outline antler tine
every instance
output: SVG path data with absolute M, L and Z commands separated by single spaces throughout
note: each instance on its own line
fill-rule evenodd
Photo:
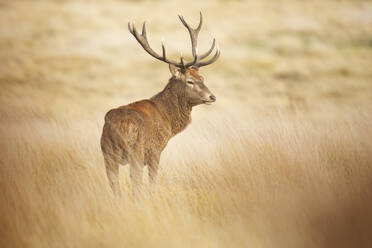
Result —
M 218 46 L 217 47 L 216 51 L 214 55 L 211 59 L 210 59 L 206 61 L 202 62 L 199 62 L 194 65 L 199 68 L 200 67 L 208 65 L 214 62 L 219 58 L 220 54 L 220 50 Z
M 142 34 L 141 34 L 144 38 L 148 38 L 146 36 L 146 21 L 144 21 L 142 28 Z
M 209 56 L 213 50 L 215 46 L 216 42 L 216 40 L 214 37 L 213 42 L 211 48 L 205 53 L 197 57 L 199 57 L 199 60 L 201 60 Z
M 203 62 L 198 62 L 201 60 L 207 57 L 212 53 L 214 49 L 216 44 L 216 40 L 214 38 L 213 40 L 211 48 L 206 52 L 203 54 L 199 56 L 197 50 L 197 41 L 199 32 L 201 29 L 203 21 L 203 17 L 201 11 L 200 13 L 200 19 L 199 24 L 196 29 L 191 28 L 181 15 L 178 15 L 180 19 L 183 24 L 188 30 L 190 35 L 192 47 L 192 54 L 194 58 L 192 62 L 187 63 L 185 66 L 187 67 L 194 66 L 199 67 L 207 65 L 212 63 L 217 60 L 220 55 L 220 53 L 219 49 L 217 49 L 215 54 L 210 60 Z
M 203 20 L 202 14 L 200 11 L 200 19 L 198 27 L 195 29 L 191 28 L 181 15 L 177 15 L 179 16 L 179 18 L 183 24 L 188 30 L 190 35 L 192 47 L 192 54 L 194 58 L 197 56 L 196 50 L 197 46 L 197 40 L 199 32 L 202 26 Z
M 220 51 L 218 45 L 215 53 L 213 57 L 207 61 L 201 62 L 199 61 L 209 56 L 213 51 L 216 45 L 216 41 L 214 38 L 211 48 L 206 52 L 199 56 L 198 54 L 197 43 L 198 35 L 203 23 L 203 17 L 200 11 L 200 18 L 198 26 L 195 29 L 191 28 L 181 15 L 177 15 L 183 24 L 188 30 L 191 40 L 192 49 L 193 61 L 186 63 L 181 53 L 180 63 L 166 57 L 166 50 L 163 42 L 161 43 L 162 47 L 162 56 L 157 53 L 151 48 L 147 39 L 146 22 L 144 22 L 142 26 L 142 30 L 141 34 L 139 34 L 133 22 L 128 22 L 128 27 L 129 31 L 136 39 L 144 49 L 148 53 L 155 58 L 162 61 L 180 68 L 185 69 L 192 66 L 199 67 L 205 66 L 210 64 L 216 61 L 220 55 Z
M 133 31 L 131 27 L 131 23 L 129 21 L 128 23 L 128 28 L 129 32 L 133 34 Z
M 199 61 L 199 56 L 197 54 L 197 48 L 195 49 L 196 51 L 195 50 L 196 57 L 195 55 L 193 61 L 190 62 L 185 65 L 186 68 L 194 65 Z
M 146 26 L 146 22 L 143 23 L 142 29 L 142 33 L 140 35 L 137 31 L 136 27 L 132 24 L 129 21 L 128 26 L 128 28 L 130 32 L 136 39 L 144 49 L 147 52 L 152 56 L 159 60 L 160 60 L 169 64 L 172 64 L 178 67 L 183 68 L 184 68 L 184 65 L 175 61 L 171 60 L 166 57 L 166 52 L 163 42 L 162 45 L 162 56 L 161 56 L 154 51 L 150 46 L 147 39 Z
M 203 17 L 201 11 L 199 11 L 200 17 L 200 19 L 199 24 L 197 28 L 198 32 L 199 32 L 202 26 L 203 21 Z
M 184 58 L 182 52 L 180 52 L 180 62 L 183 66 L 185 69 L 185 65 Z
M 162 44 L 162 52 L 163 58 L 166 58 L 166 52 L 165 47 L 163 41 Z

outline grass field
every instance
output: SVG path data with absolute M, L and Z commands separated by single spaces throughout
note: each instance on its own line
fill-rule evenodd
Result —
M 333 1 L 329 0 L 301 1 L 290 0 L 214 1 L 184 2 L 170 1 L 63 1 L 4 1 L 0 2 L 0 186 L 0 247 L 371 247 L 372 203 L 372 1 Z M 200 49 L 207 49 L 213 37 L 217 37 L 222 53 L 219 61 L 201 71 L 209 88 L 217 97 L 217 102 L 211 106 L 201 106 L 193 110 L 193 124 L 170 142 L 162 155 L 157 190 L 151 194 L 146 191 L 137 199 L 132 198 L 128 167 L 122 167 L 120 174 L 123 197 L 119 199 L 112 196 L 105 174 L 99 143 L 104 114 L 111 108 L 154 95 L 163 88 L 169 77 L 168 67 L 146 54 L 127 30 L 127 22 L 135 19 L 138 26 L 147 19 L 149 41 L 160 52 L 160 41 L 164 36 L 170 56 L 177 58 L 180 49 L 186 55 L 190 49 L 187 33 L 177 18 L 179 12 L 191 23 L 196 23 L 199 9 L 203 12 L 205 21 L 200 37 Z

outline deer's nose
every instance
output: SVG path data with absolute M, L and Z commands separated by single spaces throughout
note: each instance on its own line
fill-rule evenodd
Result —
M 216 101 L 216 97 L 213 95 L 211 95 L 210 98 L 211 101 L 215 102 Z

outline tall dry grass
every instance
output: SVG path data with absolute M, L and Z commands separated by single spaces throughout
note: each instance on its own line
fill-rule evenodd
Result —
M 163 0 L 156 1 L 96 0 L 20 0 L 14 1 L 0 0 L 0 247 L 340 247 L 371 247 L 372 205 L 372 150 L 372 72 L 372 2 L 363 0 L 344 1 L 322 0 L 303 1 L 289 0 L 221 0 L 185 1 Z M 200 51 L 207 49 L 213 37 L 217 38 L 222 51 L 221 58 L 213 66 L 200 70 L 208 86 L 217 97 L 217 102 L 209 108 L 201 106 L 193 110 L 193 122 L 188 129 L 170 142 L 162 155 L 157 190 L 152 194 L 145 191 L 138 201 L 132 198 L 127 167 L 121 168 L 121 185 L 124 195 L 121 199 L 114 199 L 107 183 L 99 143 L 104 114 L 111 108 L 153 95 L 164 87 L 169 76 L 167 66 L 150 58 L 127 31 L 127 21 L 148 21 L 149 42 L 160 52 L 160 40 L 164 36 L 169 57 L 178 58 L 178 49 L 188 55 L 190 50 L 187 32 L 176 18 L 181 13 L 192 24 L 196 25 L 199 10 L 203 11 L 205 21 L 200 37 Z
M 0 211 L 0 247 L 7 247 L 341 247 L 369 247 L 372 243 L 371 233 L 372 215 L 372 120 L 370 112 L 359 112 L 353 117 L 338 121 L 318 121 L 280 114 L 271 115 L 243 120 L 227 114 L 223 117 L 214 116 L 215 122 L 198 122 L 185 133 L 174 139 L 163 154 L 157 190 L 151 194 L 146 191 L 137 200 L 132 197 L 127 167 L 121 168 L 121 187 L 125 193 L 121 199 L 114 199 L 107 182 L 98 142 L 101 126 L 94 121 L 38 120 L 1 127 L 1 149 L 0 183 L 2 188 Z

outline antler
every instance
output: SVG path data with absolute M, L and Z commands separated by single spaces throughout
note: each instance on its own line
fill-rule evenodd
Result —
M 197 41 L 198 35 L 202 25 L 203 21 L 202 13 L 200 11 L 200 19 L 198 27 L 195 29 L 191 28 L 184 19 L 182 15 L 178 15 L 180 19 L 183 24 L 188 30 L 190 35 L 192 47 L 192 54 L 194 58 L 195 63 L 191 63 L 185 64 L 191 66 L 200 67 L 211 64 L 212 63 L 216 61 L 220 55 L 220 51 L 218 47 L 217 47 L 215 55 L 209 60 L 204 62 L 199 61 L 209 56 L 213 50 L 215 46 L 216 41 L 214 37 L 213 42 L 211 48 L 205 53 L 199 56 L 197 54 Z
M 142 34 L 139 34 L 136 29 L 137 28 L 133 25 L 134 24 L 129 22 L 128 24 L 128 28 L 130 32 L 136 39 L 144 49 L 146 51 L 152 56 L 156 58 L 169 64 L 172 64 L 178 67 L 183 68 L 184 66 L 183 62 L 183 58 L 181 56 L 181 62 L 179 63 L 170 59 L 169 60 L 166 56 L 166 51 L 163 42 L 162 43 L 162 56 L 161 56 L 154 51 L 150 46 L 147 39 L 146 28 L 146 22 L 143 23 L 142 30 Z
M 202 25 L 203 21 L 202 13 L 200 11 L 200 19 L 198 27 L 194 29 L 189 26 L 181 15 L 178 15 L 180 19 L 184 26 L 188 29 L 190 36 L 192 48 L 193 61 L 186 63 L 182 55 L 181 55 L 180 59 L 180 63 L 175 61 L 167 58 L 165 48 L 162 41 L 162 56 L 156 53 L 150 46 L 147 39 L 146 32 L 146 22 L 143 23 L 142 34 L 139 34 L 133 24 L 129 22 L 128 24 L 128 28 L 130 32 L 136 39 L 145 50 L 152 56 L 162 61 L 180 68 L 184 69 L 193 66 L 197 67 L 201 67 L 212 63 L 216 61 L 220 55 L 220 51 L 218 45 L 215 53 L 213 57 L 207 61 L 201 62 L 199 61 L 209 56 L 214 49 L 216 42 L 214 38 L 211 48 L 205 53 L 199 56 L 197 53 L 197 41 L 198 35 Z

